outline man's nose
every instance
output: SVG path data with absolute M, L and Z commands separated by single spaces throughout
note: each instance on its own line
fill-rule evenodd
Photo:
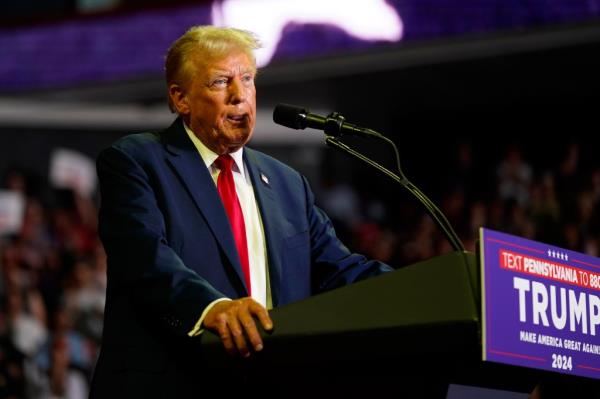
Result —
M 230 97 L 231 103 L 235 104 L 243 102 L 246 100 L 246 89 L 240 79 L 233 79 L 230 85 Z

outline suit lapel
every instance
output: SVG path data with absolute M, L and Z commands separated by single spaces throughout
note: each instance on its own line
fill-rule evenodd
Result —
M 252 150 L 247 147 L 244 150 L 245 163 L 250 175 L 254 191 L 258 204 L 264 231 L 267 249 L 270 287 L 273 306 L 277 306 L 279 302 L 281 281 L 281 262 L 280 251 L 284 234 L 279 221 L 285 220 L 281 212 L 280 207 L 277 201 L 268 175 Z
M 238 276 L 247 293 L 247 289 L 235 243 L 225 210 L 209 171 L 184 129 L 182 120 L 177 119 L 165 133 L 166 159 L 181 179 L 184 185 L 207 222 L 209 227 Z

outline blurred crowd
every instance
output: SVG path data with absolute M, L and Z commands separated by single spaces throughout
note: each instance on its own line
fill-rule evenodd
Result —
M 441 159 L 429 168 L 435 172 L 417 181 L 408 176 L 418 187 L 425 181 L 432 190 L 422 189 L 442 210 L 469 251 L 475 251 L 480 226 L 596 256 L 600 253 L 600 162 L 594 159 L 582 161 L 582 145 L 576 140 L 565 146 L 557 158 L 547 157 L 544 162 L 537 158 L 532 162 L 526 157 L 524 148 L 518 145 L 507 146 L 496 160 L 491 154 L 499 150 L 490 148 L 485 151 L 478 147 L 479 158 L 475 160 L 475 149 L 467 141 L 456 144 L 449 159 Z M 450 244 L 441 231 L 414 198 L 396 188 L 391 180 L 374 181 L 372 176 L 363 177 L 368 182 L 358 189 L 351 180 L 344 183 L 327 182 L 319 196 L 322 206 L 334 220 L 338 234 L 353 249 L 366 255 L 384 261 L 397 268 L 450 251 Z M 375 186 L 383 186 L 378 191 Z
M 5 174 L 3 189 L 19 192 L 25 196 L 26 202 L 22 227 L 18 233 L 2 237 L 0 243 L 0 369 L 0 398 L 86 398 L 88 393 L 88 383 L 100 344 L 106 288 L 106 261 L 104 252 L 96 234 L 97 218 L 96 207 L 92 199 L 85 198 L 70 190 L 49 190 L 46 185 L 13 168 Z
M 23 193 L 26 201 L 23 223 L 18 233 L 0 236 L 0 398 L 87 398 L 88 383 L 100 345 L 106 285 L 106 257 L 97 235 L 97 199 L 83 197 L 70 190 L 50 188 L 45 181 L 13 168 L 5 172 L 2 189 Z M 472 149 L 467 142 L 457 146 L 452 161 L 447 164 L 436 182 L 440 189 L 432 196 L 444 212 L 469 250 L 474 251 L 480 226 L 548 243 L 598 256 L 600 233 L 600 165 L 580 162 L 581 145 L 572 142 L 555 165 L 537 166 L 531 163 L 518 145 L 509 147 L 499 160 L 483 165 L 473 161 Z M 380 189 L 378 194 L 366 195 L 351 181 L 344 183 L 325 182 L 317 188 L 319 203 L 333 219 L 339 235 L 353 250 L 400 267 L 450 251 L 449 245 L 440 231 L 413 198 L 391 189 L 391 184 Z

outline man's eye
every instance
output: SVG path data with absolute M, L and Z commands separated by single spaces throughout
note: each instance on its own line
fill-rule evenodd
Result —
M 245 82 L 252 82 L 254 80 L 254 76 L 252 75 L 245 75 L 242 77 L 242 81 Z
M 226 85 L 228 81 L 226 78 L 220 78 L 222 79 L 217 79 L 213 81 L 212 85 L 214 86 L 221 87 Z

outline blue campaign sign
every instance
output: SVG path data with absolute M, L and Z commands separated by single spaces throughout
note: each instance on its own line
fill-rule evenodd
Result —
M 480 232 L 480 244 L 482 291 L 483 360 L 547 370 L 600 379 L 600 259 L 572 251 L 482 228 Z

